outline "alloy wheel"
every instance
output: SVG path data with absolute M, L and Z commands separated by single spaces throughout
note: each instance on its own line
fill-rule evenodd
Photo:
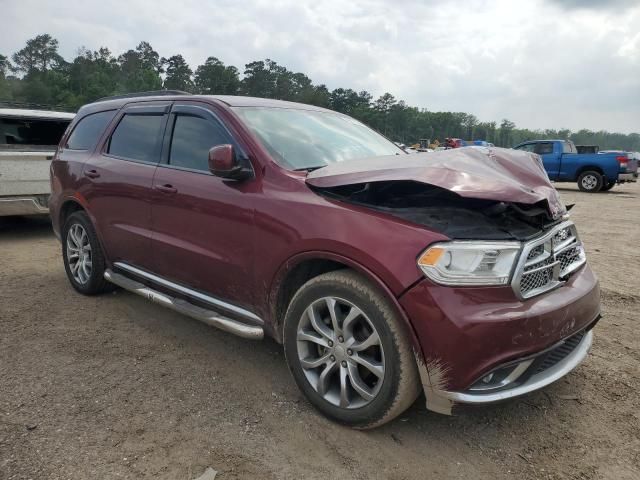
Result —
M 309 383 L 316 392 L 328 402 L 341 408 L 350 409 L 363 407 L 375 399 L 382 385 L 385 372 L 385 357 L 380 337 L 373 324 L 363 311 L 348 301 L 335 297 L 325 297 L 317 300 L 307 307 L 299 322 L 297 330 L 297 342 L 298 360 Z
M 66 244 L 67 261 L 70 273 L 75 281 L 83 285 L 87 283 L 91 277 L 92 267 L 92 252 L 89 238 L 85 229 L 82 225 L 75 223 L 68 229 Z

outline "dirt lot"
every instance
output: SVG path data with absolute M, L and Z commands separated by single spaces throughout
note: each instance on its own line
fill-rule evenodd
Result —
M 395 479 L 458 478 L 639 479 L 640 475 L 640 348 L 636 314 L 640 305 L 639 186 L 633 185 L 594 195 L 580 193 L 571 186 L 561 188 L 565 203 L 576 203 L 572 214 L 586 243 L 589 260 L 602 282 L 604 318 L 596 329 L 594 348 L 585 363 L 571 374 L 544 391 L 501 406 L 472 410 L 453 418 L 426 412 L 423 397 L 401 418 L 372 432 L 355 431 L 332 424 L 315 412 L 301 396 L 287 370 L 280 347 L 273 342 L 251 343 L 198 323 L 122 291 L 91 299 L 76 294 L 67 283 L 60 257 L 60 248 L 46 221 L 17 219 L 0 222 L 0 479 L 107 479 L 114 478 L 193 479 L 210 466 L 219 472 L 217 479 L 247 478 L 274 479 L 388 478 Z

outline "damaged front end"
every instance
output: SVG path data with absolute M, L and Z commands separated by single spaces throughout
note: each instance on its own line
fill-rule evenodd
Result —
M 481 148 L 465 148 L 440 152 L 405 156 L 380 157 L 333 164 L 310 173 L 305 181 L 318 193 L 328 197 L 374 209 L 445 234 L 452 239 L 495 240 L 514 240 L 523 241 L 536 236 L 560 222 L 567 212 L 541 166 L 532 154 L 513 150 Z
M 597 279 L 585 265 L 584 250 L 574 225 L 568 221 L 568 212 L 535 155 L 507 149 L 466 148 L 434 153 L 372 158 L 333 164 L 310 173 L 305 181 L 315 192 L 328 198 L 375 210 L 445 235 L 451 241 L 432 243 L 416 260 L 426 278 L 407 290 L 399 299 L 413 325 L 423 352 L 414 351 L 429 410 L 449 414 L 456 403 L 476 404 L 497 402 L 541 388 L 567 373 L 584 359 L 591 344 L 591 327 L 600 314 Z M 564 295 L 556 289 L 566 285 L 571 286 Z

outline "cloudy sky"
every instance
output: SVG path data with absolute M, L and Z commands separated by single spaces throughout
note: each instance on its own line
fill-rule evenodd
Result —
M 27 39 L 45 31 L 59 40 L 61 54 L 70 60 L 81 44 L 93 50 L 105 45 L 118 54 L 147 39 L 162 57 L 182 53 L 193 68 L 212 55 L 240 69 L 249 61 L 270 58 L 292 70 L 307 73 L 315 83 L 369 91 L 376 96 L 388 91 L 409 104 L 435 110 L 471 112 L 482 120 L 511 119 L 519 126 L 533 128 L 603 129 L 627 133 L 640 131 L 640 0 L 437 1 L 433 0 L 133 0 L 69 1 L 0 0 L 1 22 L 0 53 L 9 55 L 22 47 Z

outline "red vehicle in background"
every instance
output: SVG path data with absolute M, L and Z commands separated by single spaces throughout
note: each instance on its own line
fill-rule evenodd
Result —
M 283 344 L 287 363 L 297 384 L 312 404 L 331 419 L 359 428 L 375 427 L 398 416 L 424 391 L 428 408 L 449 415 L 457 405 L 494 403 L 539 389 L 565 375 L 585 358 L 592 342 L 592 328 L 600 316 L 599 285 L 587 262 L 577 230 L 541 166 L 528 153 L 502 149 L 464 149 L 408 155 L 391 142 L 350 117 L 314 106 L 246 97 L 180 95 L 170 92 L 107 99 L 82 107 L 62 140 L 51 164 L 51 215 L 55 234 L 61 239 L 63 263 L 70 283 L 80 294 L 95 295 L 118 286 L 176 311 L 245 338 L 260 339 L 267 334 Z

